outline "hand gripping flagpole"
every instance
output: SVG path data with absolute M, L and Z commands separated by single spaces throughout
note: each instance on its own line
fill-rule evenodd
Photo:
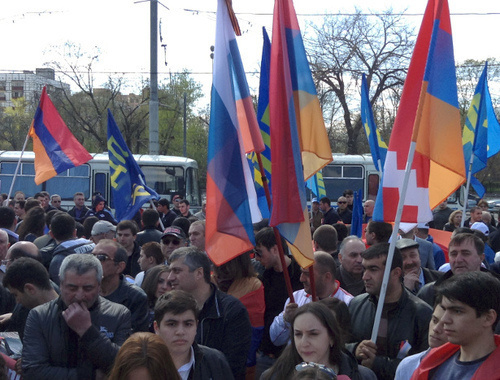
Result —
M 416 141 L 411 141 L 405 172 L 403 183 L 399 199 L 393 231 L 392 231 L 390 244 L 384 272 L 383 280 L 379 296 L 372 333 L 371 338 L 372 342 L 376 343 L 382 313 L 386 295 L 388 282 L 392 264 L 399 227 L 401 220 L 403 208 L 408 186 L 412 164 L 416 147 Z

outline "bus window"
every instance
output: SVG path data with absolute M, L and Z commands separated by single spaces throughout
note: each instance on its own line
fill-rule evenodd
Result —
M 59 194 L 63 200 L 72 200 L 75 192 L 83 192 L 86 199 L 90 198 L 90 178 L 89 180 L 90 169 L 90 165 L 83 165 L 64 171 L 46 182 L 46 190 L 51 194 Z
M 13 189 L 13 193 L 16 191 L 21 190 L 28 196 L 32 196 L 38 192 L 42 191 L 42 185 L 36 185 L 34 181 L 35 172 L 33 163 L 21 163 L 20 167 Z M 17 166 L 17 162 L 2 162 L 0 165 L 0 179 L 3 192 L 8 192 L 12 183 L 13 177 Z
M 365 169 L 361 166 L 351 165 L 327 165 L 322 171 L 327 197 L 334 201 L 343 194 L 344 190 L 349 189 L 354 191 L 365 190 L 363 174 Z
M 187 168 L 186 179 L 186 199 L 194 206 L 201 206 L 200 196 L 198 182 L 198 170 L 193 168 Z
M 94 178 L 94 186 L 93 193 L 98 192 L 102 194 L 104 198 L 105 197 L 107 185 L 107 174 L 105 173 L 95 173 Z
M 184 178 L 184 169 L 179 166 L 169 166 L 165 167 L 161 166 L 140 166 L 145 176 L 147 185 L 155 190 L 160 195 L 169 195 L 178 194 L 184 197 L 186 190 Z
M 367 199 L 375 200 L 378 193 L 379 185 L 379 178 L 380 178 L 378 174 L 369 174 L 368 179 L 368 190 Z
M 323 178 L 324 177 L 333 177 L 338 178 L 342 177 L 342 166 L 338 165 L 328 165 L 322 169 Z

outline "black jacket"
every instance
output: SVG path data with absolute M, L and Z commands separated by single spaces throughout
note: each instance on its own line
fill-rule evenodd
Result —
M 141 288 L 134 284 L 128 282 L 122 274 L 120 279 L 121 279 L 119 287 L 112 293 L 105 297 L 108 300 L 125 306 L 131 313 L 131 325 L 133 333 L 138 332 L 148 331 L 149 323 L 149 313 L 147 297 L 145 292 Z
M 376 356 L 372 369 L 376 373 L 379 380 L 386 379 L 394 379 L 396 368 L 401 360 L 397 358 L 401 343 L 407 341 L 412 346 L 407 355 L 420 352 L 428 348 L 428 332 L 429 324 L 432 314 L 432 308 L 403 287 L 403 292 L 395 309 L 391 311 L 388 317 L 388 323 L 387 344 L 388 356 Z M 349 305 L 349 311 L 351 316 L 352 344 L 346 345 L 353 354 L 357 345 L 364 340 L 370 340 L 378 299 L 374 296 L 367 294 L 363 294 L 354 298 Z
M 246 370 L 246 360 L 250 346 L 252 333 L 248 313 L 244 305 L 237 299 L 220 291 L 211 283 L 212 294 L 205 302 L 199 316 L 199 321 L 197 329 L 196 342 L 203 345 L 219 350 L 224 354 L 228 361 L 235 379 L 244 379 Z
M 78 217 L 77 217 L 76 213 L 78 209 L 77 210 L 76 206 L 69 210 L 68 213 L 71 216 L 75 219 L 75 221 L 83 224 L 83 222 L 85 218 L 86 213 L 89 211 L 89 208 L 84 205 L 81 210 Z
M 22 357 L 23 379 L 47 380 L 64 379 L 95 379 L 95 371 L 99 369 L 105 373 L 111 369 L 115 357 L 120 347 L 130 334 L 130 312 L 124 306 L 113 303 L 99 296 L 95 305 L 90 309 L 92 325 L 81 338 L 72 330 L 68 327 L 61 313 L 66 307 L 60 298 L 54 300 L 39 306 L 30 311 L 26 324 Z
M 209 379 L 218 380 L 230 380 L 234 378 L 226 358 L 220 351 L 198 344 L 194 341 L 193 345 L 193 349 L 195 357 L 195 363 L 189 374 L 188 379 L 191 380 L 205 380 Z
M 332 208 L 331 208 L 324 214 L 323 221 L 323 225 L 329 224 L 332 225 L 340 221 L 341 220 L 337 212 Z
M 145 243 L 152 242 L 156 242 L 160 243 L 161 238 L 162 234 L 159 230 L 154 227 L 150 227 L 152 228 L 146 228 L 142 231 L 138 233 L 136 239 L 136 243 L 140 246 L 144 245 Z

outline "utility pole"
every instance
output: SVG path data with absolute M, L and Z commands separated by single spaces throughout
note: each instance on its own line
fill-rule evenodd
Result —
M 158 0 L 150 0 L 150 90 L 149 113 L 149 154 L 154 155 L 159 155 L 159 112 L 158 89 L 157 47 L 158 45 L 157 37 L 158 33 Z

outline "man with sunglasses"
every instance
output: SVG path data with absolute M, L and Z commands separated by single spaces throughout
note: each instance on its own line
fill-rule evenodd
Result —
M 165 260 L 165 264 L 168 264 L 170 256 L 174 250 L 180 247 L 186 247 L 188 242 L 186 236 L 184 232 L 181 228 L 173 226 L 175 227 L 170 227 L 166 228 L 161 238 L 161 249 Z
M 352 220 L 352 211 L 348 208 L 347 199 L 346 197 L 342 196 L 338 198 L 337 203 L 338 207 L 337 212 L 340 218 L 344 224 L 349 225 L 351 224 Z
M 92 254 L 100 261 L 103 271 L 103 276 L 101 286 L 100 295 L 111 301 L 122 305 L 126 307 L 130 310 L 132 319 L 131 322 L 133 332 L 148 331 L 149 317 L 146 294 L 141 288 L 129 282 L 122 273 L 125 269 L 128 257 L 125 248 L 116 241 L 104 239 L 99 242 L 95 247 Z

